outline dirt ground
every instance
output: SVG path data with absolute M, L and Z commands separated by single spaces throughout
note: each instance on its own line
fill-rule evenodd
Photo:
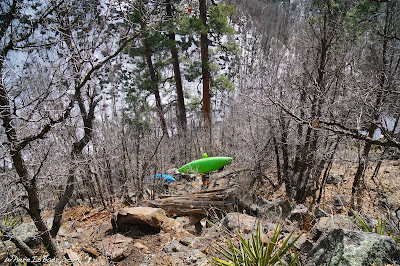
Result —
M 67 209 L 64 215 L 64 220 L 63 227 L 64 233 L 57 237 L 58 242 L 60 243 L 73 234 L 81 234 L 80 238 L 76 238 L 76 242 L 69 247 L 69 249 L 79 255 L 85 265 L 107 265 L 108 263 L 104 256 L 97 256 L 90 253 L 94 244 L 111 233 L 111 218 L 113 214 L 111 211 L 99 208 L 93 209 L 87 206 L 75 206 L 77 207 Z M 400 160 L 385 160 L 382 164 L 379 174 L 375 180 L 370 179 L 376 165 L 376 161 L 369 164 L 363 181 L 362 212 L 377 218 L 384 215 L 384 210 L 378 206 L 379 199 L 384 195 L 395 193 L 400 191 Z M 341 195 L 351 200 L 351 189 L 353 180 L 357 166 L 356 154 L 344 154 L 345 158 L 353 158 L 353 160 L 342 161 L 336 161 L 333 166 L 331 172 L 343 175 L 343 180 L 336 185 L 326 185 L 324 190 L 320 207 L 331 214 L 337 213 L 332 204 L 334 197 Z M 127 258 L 117 264 L 124 265 L 139 265 L 146 255 L 160 252 L 163 246 L 172 240 L 178 240 L 185 236 L 194 236 L 194 229 L 185 224 L 187 232 L 184 236 L 181 232 L 171 230 L 152 235 L 140 235 L 132 236 L 134 243 L 139 243 L 147 247 L 147 249 L 134 247 Z M 263 186 L 259 186 L 255 188 L 260 195 L 264 195 L 269 200 L 277 199 L 286 197 L 283 185 L 271 195 L 271 188 L 267 182 Z M 215 174 L 212 185 L 219 186 L 226 185 L 227 180 L 219 179 Z M 173 185 L 173 191 L 176 191 L 187 185 L 184 181 Z M 192 185 L 191 189 L 196 189 L 200 190 L 201 181 L 198 177 Z M 123 207 L 123 204 L 116 202 L 114 208 L 116 210 Z M 43 215 L 47 218 L 52 217 L 50 212 L 45 211 Z M 347 213 L 349 206 L 345 206 L 343 213 Z M 190 190 L 186 186 L 185 190 Z M 185 223 L 184 219 L 181 222 Z
M 379 206 L 379 201 L 385 197 L 394 194 L 400 207 L 400 160 L 396 159 L 388 160 L 383 160 L 376 178 L 372 179 L 373 174 L 379 158 L 379 152 L 371 151 L 371 160 L 366 168 L 364 177 L 362 181 L 362 196 L 354 199 L 361 203 L 361 207 L 360 211 L 376 218 L 379 216 L 385 216 L 388 212 Z M 324 187 L 320 207 L 330 214 L 337 213 L 333 206 L 333 199 L 338 196 L 344 196 L 350 202 L 353 197 L 351 191 L 354 178 L 358 165 L 358 155 L 357 150 L 347 150 L 339 153 L 338 157 L 333 164 L 330 173 L 343 175 L 343 180 L 336 185 L 328 184 Z M 271 194 L 272 187 L 267 184 L 265 186 L 256 188 L 260 194 L 265 196 L 269 200 L 277 199 L 286 197 L 284 186 L 281 186 L 278 190 Z M 348 213 L 350 208 L 349 204 L 345 204 L 342 213 Z M 270 169 L 271 173 L 277 169 Z M 311 199 L 308 199 L 307 203 L 311 203 Z M 270 176 L 276 176 L 275 174 Z

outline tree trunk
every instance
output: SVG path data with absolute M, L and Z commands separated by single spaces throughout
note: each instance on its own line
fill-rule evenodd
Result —
M 66 186 L 63 194 L 59 200 L 56 206 L 54 211 L 54 215 L 53 224 L 50 232 L 53 237 L 56 237 L 58 233 L 59 229 L 61 225 L 62 217 L 65 206 L 67 205 L 69 201 L 72 196 L 75 186 L 75 165 L 74 163 L 70 165 L 70 168 L 68 172 L 67 184 Z M 75 159 L 78 157 L 77 154 L 73 153 L 72 158 Z
M 95 169 L 93 172 L 91 168 L 90 170 L 93 175 L 95 180 L 96 188 L 97 188 L 101 203 L 106 210 L 107 206 L 105 199 L 104 200 L 103 190 L 101 186 L 99 178 L 97 173 Z
M 384 101 L 384 97 L 383 93 L 386 89 L 387 83 L 387 72 L 386 68 L 388 63 L 387 60 L 388 37 L 385 37 L 390 35 L 389 30 L 389 18 L 390 12 L 388 3 L 386 3 L 386 16 L 383 35 L 384 36 L 382 44 L 382 61 L 380 62 L 379 75 L 379 88 L 377 94 L 372 117 L 372 121 L 369 126 L 368 131 L 368 136 L 372 139 L 377 128 L 377 125 L 373 123 L 379 120 L 380 116 L 380 109 Z M 352 198 L 351 205 L 353 208 L 357 207 L 357 209 L 361 207 L 361 193 L 360 182 L 365 174 L 365 170 L 367 166 L 368 162 L 367 163 L 368 157 L 372 144 L 366 143 L 364 147 L 354 179 L 352 187 Z M 358 206 L 355 206 L 354 201 L 356 197 L 358 200 Z
M 82 151 L 90 141 L 92 137 L 93 128 L 94 114 L 95 108 L 100 99 L 95 100 L 93 95 L 89 102 L 89 111 L 88 113 L 81 95 L 80 87 L 77 87 L 75 93 L 76 100 L 79 106 L 80 112 L 82 116 L 84 128 L 84 136 L 78 141 L 74 143 L 72 148 L 71 155 L 72 160 L 74 161 L 80 158 Z M 57 204 L 55 208 L 53 223 L 50 233 L 54 238 L 58 233 L 59 229 L 61 225 L 62 217 L 65 206 L 67 205 L 74 191 L 76 179 L 75 178 L 75 165 L 71 164 L 68 174 L 68 178 L 66 187 L 62 196 Z
M 167 36 L 171 42 L 171 55 L 173 62 L 174 77 L 176 86 L 177 100 L 177 113 L 178 123 L 180 128 L 183 132 L 187 132 L 187 124 L 186 111 L 184 99 L 182 82 L 178 54 L 175 42 L 175 34 L 171 29 Z M 172 21 L 173 15 L 172 8 L 172 4 L 170 0 L 166 0 L 166 8 L 167 18 Z
M 204 124 L 207 137 L 209 137 L 211 142 L 211 104 L 210 83 L 209 60 L 208 50 L 207 21 L 207 13 L 206 0 L 199 0 L 200 18 L 202 22 L 203 27 L 200 40 L 201 52 L 202 71 L 203 87 L 203 112 Z
M 1 110 L 0 115 L 3 122 L 3 126 L 9 142 L 12 146 L 11 147 L 10 154 L 16 171 L 28 195 L 28 206 L 27 210 L 29 214 L 34 222 L 36 227 L 40 233 L 44 244 L 50 256 L 53 258 L 59 257 L 59 251 L 54 240 L 51 236 L 41 214 L 41 212 L 35 176 L 30 179 L 29 174 L 20 149 L 16 149 L 17 137 L 16 129 L 12 125 L 12 116 L 6 90 L 1 84 L 0 91 L 0 104 Z
M 299 166 L 300 166 L 298 172 L 293 173 L 298 177 L 294 180 L 296 183 L 296 191 L 294 199 L 295 198 L 296 202 L 301 203 L 303 203 L 303 194 L 305 190 L 307 176 L 305 176 L 306 171 L 308 168 L 308 162 L 309 156 L 307 156 L 308 152 L 310 152 L 309 148 L 311 140 L 311 136 L 312 130 L 310 126 L 307 130 L 304 144 L 303 146 L 301 155 L 302 161 Z
M 367 159 L 368 161 L 368 156 L 372 145 L 370 143 L 366 143 L 363 150 L 361 157 L 360 159 L 359 157 L 359 162 L 352 186 L 352 193 L 351 206 L 356 209 L 360 208 L 361 206 L 361 198 L 359 197 L 362 197 L 361 192 L 360 182 L 363 178 L 365 173 L 365 170 L 368 164 Z M 376 129 L 375 125 L 371 124 L 368 136 L 372 137 Z M 355 201 L 357 198 L 357 205 L 356 207 Z
M 154 93 L 156 102 L 157 111 L 160 121 L 162 130 L 164 135 L 168 137 L 168 132 L 163 112 L 163 108 L 162 106 L 161 99 L 158 86 L 158 79 L 156 75 L 155 70 L 152 63 L 151 53 L 149 45 L 146 39 L 142 39 L 142 41 L 145 51 L 146 61 L 152 83 L 152 92 Z
M 282 183 L 281 164 L 280 161 L 279 150 L 277 144 L 277 142 L 275 136 L 273 136 L 274 152 L 275 152 L 276 160 L 277 173 L 278 185 L 279 187 Z
M 289 175 L 289 159 L 288 138 L 288 126 L 286 122 L 282 116 L 280 117 L 281 135 L 281 147 L 282 151 L 283 167 L 282 171 L 283 175 L 283 180 L 285 184 L 285 187 L 286 193 L 291 199 L 292 195 L 292 180 Z
M 114 183 L 111 166 L 110 160 L 107 157 L 106 151 L 104 149 L 105 159 L 104 165 L 105 171 L 105 180 L 108 180 L 109 187 L 109 191 L 110 195 L 109 194 L 108 201 L 110 206 L 114 206 L 113 205 L 115 194 Z

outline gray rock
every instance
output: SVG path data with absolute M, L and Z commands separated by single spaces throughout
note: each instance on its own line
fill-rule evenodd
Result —
M 182 245 L 190 247 L 195 245 L 196 244 L 200 241 L 199 238 L 197 238 L 185 237 L 180 240 L 180 242 Z
M 288 217 L 289 220 L 298 222 L 301 224 L 309 220 L 309 219 L 312 215 L 312 214 L 306 206 L 302 204 L 297 204 L 290 213 Z
M 295 247 L 303 252 L 307 253 L 312 249 L 314 244 L 305 236 L 303 235 L 301 235 L 295 243 Z M 294 237 L 290 238 L 293 239 L 294 239 Z
M 316 218 L 327 217 L 329 217 L 328 213 L 324 211 L 324 210 L 320 208 L 316 208 L 315 215 Z
M 339 213 L 341 213 L 342 212 L 344 207 L 348 205 L 349 203 L 348 197 L 347 197 L 343 195 L 336 195 L 333 199 L 333 204 L 335 208 L 335 210 Z
M 351 266 L 374 265 L 396 264 L 400 262 L 400 250 L 392 238 L 387 236 L 383 236 L 373 233 L 352 231 L 340 229 L 335 229 L 322 237 L 320 239 L 309 253 L 305 261 L 305 265 L 327 265 L 331 260 L 331 265 L 347 265 Z
M 38 246 L 41 244 L 42 240 L 38 233 L 38 231 L 34 223 L 35 222 L 26 222 L 28 223 L 23 223 L 14 228 L 13 231 L 14 235 L 21 240 L 30 247 L 33 248 Z M 52 218 L 51 218 L 47 220 L 47 227 L 50 228 L 52 224 Z M 15 245 L 13 244 L 11 243 L 11 245 Z
M 330 231 L 334 229 L 339 229 L 356 230 L 357 228 L 355 224 L 353 222 L 348 216 L 344 215 L 334 215 L 336 216 L 328 217 L 322 217 L 318 219 L 317 220 L 311 231 L 313 234 L 313 240 L 317 240 L 321 235 Z
M 129 255 L 133 246 L 132 243 L 133 243 L 133 239 L 128 237 L 126 237 L 120 234 L 116 234 L 109 237 L 107 237 L 100 242 L 96 244 L 97 249 L 99 250 L 111 260 L 111 261 L 116 262 L 120 261 Z
M 128 231 L 134 226 L 138 226 L 147 228 L 152 229 L 160 230 L 163 222 L 167 218 L 165 211 L 159 208 L 143 207 L 133 207 L 131 208 L 124 208 L 119 211 L 114 218 L 113 226 L 114 228 L 114 232 L 121 232 Z
M 394 211 L 400 208 L 400 190 L 396 191 L 387 195 L 384 199 L 380 200 L 379 199 L 378 205 L 383 209 L 386 211 L 388 209 L 392 211 Z
M 242 232 L 247 233 L 252 231 L 256 231 L 258 222 L 258 218 L 244 214 L 238 213 L 228 213 L 223 220 L 222 223 L 227 229 L 233 231 L 237 229 Z
M 38 232 L 38 231 L 34 223 L 35 222 L 26 222 L 28 223 L 23 223 L 19 225 L 13 229 L 13 232 L 15 236 L 21 239 L 26 239 L 26 238 L 35 236 Z
M 344 176 L 343 174 L 331 173 L 328 177 L 326 181 L 327 184 L 336 185 L 343 180 L 344 180 Z
M 264 232 L 269 232 L 267 231 L 275 230 L 277 226 L 278 223 L 274 223 L 263 221 L 262 224 L 262 228 Z M 280 230 L 291 232 L 293 228 L 292 229 L 290 225 L 282 225 L 281 223 L 282 229 Z
M 162 249 L 163 252 L 168 253 L 177 252 L 182 251 L 183 247 L 177 240 L 174 240 L 169 243 L 170 244 L 165 245 Z
M 177 252 L 170 253 L 166 253 L 162 252 L 157 254 L 153 254 L 146 257 L 140 265 L 141 266 L 165 266 L 169 265 L 180 266 L 185 266 L 189 265 L 194 266 L 204 266 L 209 265 L 208 259 L 206 257 L 200 250 L 196 249 L 188 249 L 188 250 Z
M 259 205 L 260 205 L 262 213 L 266 213 L 277 217 L 282 217 L 282 219 L 286 218 L 292 210 L 292 207 L 290 203 L 287 199 L 281 200 L 272 201 L 268 201 L 264 199 L 260 199 Z

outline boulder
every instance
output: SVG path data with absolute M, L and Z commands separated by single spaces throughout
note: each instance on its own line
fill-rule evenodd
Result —
M 318 218 L 325 217 L 329 217 L 328 213 L 324 211 L 324 210 L 320 208 L 316 208 L 315 213 L 315 217 Z
M 156 254 L 148 255 L 139 266 L 168 266 L 172 265 L 179 266 L 205 266 L 209 264 L 207 257 L 198 249 L 189 249 L 170 253 L 162 252 Z
M 396 210 L 400 208 L 400 190 L 398 190 L 394 192 L 387 195 L 384 199 L 380 200 L 379 199 L 378 205 L 383 209 L 384 209 L 386 212 L 387 208 L 392 211 Z
M 242 232 L 247 233 L 254 231 L 256 231 L 258 222 L 258 218 L 244 214 L 238 213 L 228 213 L 223 220 L 222 223 L 227 229 L 233 231 L 237 229 Z
M 336 185 L 343 180 L 344 180 L 344 175 L 342 174 L 335 173 L 331 173 L 328 177 L 326 181 L 327 184 Z
M 335 210 L 339 213 L 340 213 L 344 210 L 342 209 L 349 204 L 349 201 L 347 197 L 343 195 L 336 195 L 333 199 L 333 204 L 335 208 Z
M 182 249 L 186 246 L 181 245 L 177 240 L 172 240 L 171 242 L 166 245 L 162 248 L 162 251 L 166 253 L 178 252 L 182 251 Z
M 182 222 L 181 224 L 177 219 L 166 217 L 162 224 L 162 226 L 163 230 L 167 232 L 171 231 L 176 232 L 180 234 L 184 234 L 188 232 L 184 229 Z
M 28 223 L 23 223 L 14 228 L 13 231 L 14 235 L 24 241 L 28 246 L 33 247 L 41 244 L 41 239 L 39 235 L 38 236 L 38 231 L 34 223 L 35 222 L 26 222 Z
M 35 225 L 33 221 L 31 222 L 21 223 L 12 230 L 15 237 L 16 237 L 23 241 L 27 245 L 31 248 L 34 248 L 38 246 L 42 243 L 42 240 Z M 0 258 L 5 258 L 7 253 L 14 254 L 18 250 L 12 242 L 8 240 L 3 241 L 4 245 L 0 245 Z M 52 219 L 48 219 L 46 222 L 47 228 L 51 228 L 52 223 Z
M 297 204 L 290 213 L 288 217 L 289 220 L 293 222 L 297 222 L 298 223 L 300 228 L 303 229 L 309 229 L 314 219 L 313 217 L 314 215 L 309 211 L 308 207 L 302 204 Z
M 292 207 L 290 203 L 287 199 L 271 201 L 268 201 L 264 199 L 260 199 L 259 201 L 260 211 L 267 214 L 271 215 L 271 214 L 277 217 L 281 217 L 283 219 L 287 217 L 291 211 Z
M 294 245 L 296 248 L 296 249 L 301 251 L 302 252 L 308 253 L 313 247 L 314 245 L 312 241 L 308 239 L 305 235 L 301 235 L 295 243 Z M 295 239 L 296 236 L 292 236 L 290 240 Z
M 132 207 L 130 208 L 124 208 L 120 210 L 115 217 L 113 222 L 114 232 L 120 232 L 129 231 L 131 227 L 136 226 L 143 228 L 160 230 L 164 220 L 167 218 L 165 211 L 159 208 L 145 207 Z
M 373 233 L 352 231 L 340 229 L 335 229 L 320 238 L 314 247 L 309 253 L 305 261 L 305 265 L 347 265 L 351 266 L 374 265 L 396 264 L 400 262 L 400 250 L 392 238 Z
M 96 244 L 98 250 L 102 251 L 103 254 L 108 257 L 111 261 L 116 262 L 120 261 L 129 255 L 133 246 L 132 243 L 133 243 L 133 239 L 128 237 L 126 237 L 120 234 L 116 234 L 111 236 L 107 237 L 100 242 Z
M 326 233 L 334 229 L 342 229 L 355 230 L 358 228 L 357 227 L 349 217 L 344 215 L 334 215 L 336 216 L 328 217 L 322 217 L 318 219 L 317 220 L 311 231 L 312 231 L 313 236 L 313 240 L 317 240 L 323 233 Z

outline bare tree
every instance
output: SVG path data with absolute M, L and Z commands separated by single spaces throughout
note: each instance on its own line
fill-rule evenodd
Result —
M 69 118 L 77 103 L 82 120 L 83 136 L 73 143 L 70 156 L 75 160 L 92 138 L 95 108 L 99 100 L 96 84 L 99 80 L 94 75 L 119 54 L 128 43 L 139 36 L 141 32 L 140 28 L 129 29 L 124 36 L 120 35 L 121 44 L 116 50 L 111 41 L 115 39 L 105 35 L 105 29 L 101 32 L 102 27 L 93 27 L 93 23 L 100 16 L 91 16 L 90 30 L 82 31 L 81 15 L 84 11 L 79 1 L 73 3 L 55 2 L 35 6 L 36 13 L 32 14 L 28 13 L 20 1 L 9 1 L 1 5 L 7 19 L 1 22 L 1 43 L 0 71 L 1 75 L 0 102 L 2 126 L 11 159 L 18 176 L 18 182 L 26 190 L 28 206 L 23 206 L 34 222 L 51 257 L 60 257 L 59 252 L 53 238 L 57 234 L 61 221 L 62 213 L 73 192 L 75 180 L 72 164 L 69 171 L 68 182 L 64 193 L 56 207 L 53 228 L 49 231 L 41 215 L 40 190 L 38 179 L 50 153 L 47 143 L 43 141 L 54 129 Z M 94 37 L 84 45 L 79 36 L 82 32 Z M 34 146 L 43 147 L 46 152 L 35 154 Z M 76 7 L 67 16 L 65 12 L 69 7 Z M 35 162 L 33 155 L 40 157 L 40 162 Z M 100 58 L 96 56 L 101 50 L 104 54 Z M 56 20 L 57 14 L 64 18 Z M 30 160 L 31 164 L 27 165 L 26 160 Z M 103 45 L 109 43 L 109 47 Z M 34 68 L 36 72 L 32 75 Z M 35 167 L 31 167 L 32 162 Z
M 96 51 L 97 47 L 110 37 L 106 33 L 101 30 L 103 26 L 97 25 L 101 36 L 98 40 L 94 39 L 91 43 L 84 39 L 77 39 L 74 31 L 82 30 L 81 27 L 71 28 L 75 26 L 72 22 L 76 18 L 65 16 L 66 8 L 61 12 L 57 13 L 60 26 L 60 30 L 64 35 L 66 45 L 73 61 L 73 77 L 76 77 L 74 81 L 75 89 L 74 99 L 77 103 L 82 121 L 84 134 L 78 141 L 73 142 L 71 153 L 72 161 L 77 161 L 81 157 L 82 151 L 91 140 L 93 136 L 93 125 L 95 117 L 95 109 L 100 100 L 98 88 L 99 78 L 94 83 L 91 77 L 92 73 L 98 70 L 110 62 L 114 58 L 121 53 L 126 46 L 133 40 L 139 37 L 144 27 L 134 29 L 134 33 L 124 37 L 122 42 L 116 51 L 104 51 L 108 55 L 101 60 L 87 54 L 91 50 Z M 51 235 L 55 238 L 61 225 L 62 214 L 65 207 L 73 193 L 76 180 L 75 175 L 76 166 L 72 164 L 69 170 L 67 184 L 64 192 L 55 208 L 53 224 L 51 231 Z M 91 8 L 93 13 L 86 25 L 89 26 L 92 24 L 92 19 L 97 19 L 97 5 Z M 89 65 L 89 70 L 82 80 L 81 74 Z M 93 26 L 84 30 L 89 33 L 94 31 Z M 143 17 L 143 25 L 146 25 L 147 18 Z M 83 90 L 86 90 L 85 94 L 87 98 L 83 98 Z M 86 49 L 82 49 L 85 45 L 90 44 Z M 90 34 L 88 39 L 92 39 L 94 36 Z M 71 11 L 75 7 L 70 5 Z M 88 12 L 85 17 L 88 18 Z
M 58 8 L 60 4 L 42 7 L 32 18 L 25 14 L 19 1 L 9 1 L 3 5 L 7 19 L 1 26 L 0 37 L 2 41 L 0 63 L 1 82 L 0 91 L 0 103 L 2 124 L 7 140 L 7 144 L 12 161 L 20 182 L 27 193 L 28 205 L 25 209 L 33 220 L 51 257 L 59 257 L 59 252 L 56 245 L 49 232 L 41 214 L 37 178 L 47 155 L 44 155 L 41 163 L 34 173 L 29 170 L 22 152 L 29 144 L 38 141 L 46 137 L 51 128 L 64 121 L 69 115 L 73 106 L 73 100 L 51 114 L 45 111 L 45 102 L 55 96 L 50 91 L 32 90 L 27 90 L 22 74 L 22 78 L 13 79 L 8 76 L 10 71 L 21 72 L 21 68 L 12 68 L 10 61 L 13 52 L 20 49 L 25 51 L 30 55 L 30 50 L 35 47 L 44 48 L 52 42 L 41 42 L 35 38 L 35 34 L 50 15 Z M 43 87 L 51 88 L 58 85 L 55 81 L 50 79 Z M 34 131 L 29 133 L 24 130 L 23 125 L 31 124 Z M 27 57 L 29 63 L 34 62 L 34 57 Z M 26 115 L 28 110 L 32 115 Z M 17 19 L 25 17 L 25 19 Z

